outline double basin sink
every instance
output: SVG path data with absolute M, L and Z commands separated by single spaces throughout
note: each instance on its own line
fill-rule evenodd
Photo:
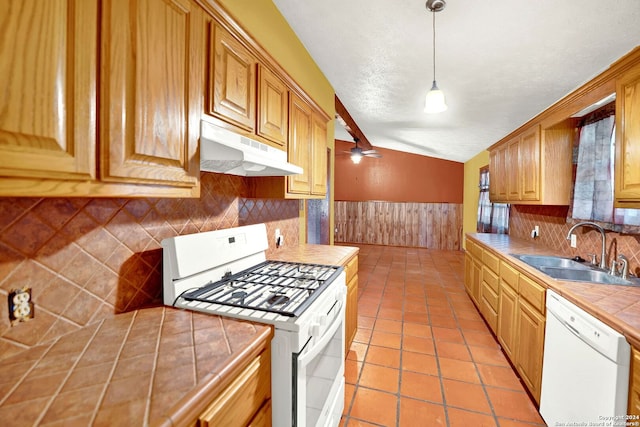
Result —
M 625 279 L 611 274 L 587 263 L 577 261 L 567 258 L 552 256 L 534 255 L 510 254 L 514 257 L 547 275 L 555 279 L 561 280 L 572 281 L 631 286 L 640 286 L 640 279 L 634 277 Z

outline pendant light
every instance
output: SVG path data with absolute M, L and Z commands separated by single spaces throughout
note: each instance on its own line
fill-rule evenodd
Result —
M 436 37 L 435 22 L 435 13 L 443 10 L 446 4 L 445 0 L 427 0 L 426 5 L 427 9 L 432 12 L 433 22 L 432 29 L 433 27 L 433 81 L 431 89 L 426 95 L 424 112 L 429 113 L 439 113 L 444 111 L 448 108 L 445 102 L 444 93 L 437 87 L 436 80 L 436 55 L 435 51 L 436 47 L 435 35 Z

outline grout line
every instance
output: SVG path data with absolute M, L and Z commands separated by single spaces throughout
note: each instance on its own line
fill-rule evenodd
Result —
M 102 406 L 109 387 L 112 382 L 112 379 L 116 369 L 120 361 L 120 357 L 125 346 L 132 328 L 135 321 L 138 316 L 138 311 L 132 317 L 128 326 L 126 332 L 123 336 L 118 348 L 117 355 L 112 365 L 108 376 L 108 380 L 104 383 L 103 389 L 98 400 L 90 421 L 90 424 L 94 424 L 98 413 L 98 409 Z M 92 343 L 102 326 L 102 321 L 100 327 L 92 339 Z
M 377 308 L 374 315 L 364 317 L 373 317 L 371 332 L 362 361 L 362 368 L 358 374 L 352 398 L 349 404 L 348 412 L 342 417 L 345 425 L 351 420 L 359 419 L 350 415 L 357 391 L 361 388 L 369 389 L 397 396 L 396 412 L 396 425 L 400 427 L 401 403 L 402 396 L 401 391 L 403 372 L 402 368 L 405 318 L 407 301 L 416 294 L 424 298 L 428 325 L 431 335 L 443 402 L 435 402 L 408 396 L 406 397 L 419 401 L 443 406 L 446 425 L 450 425 L 449 407 L 487 416 L 492 416 L 497 426 L 501 424 L 487 390 L 490 385 L 484 383 L 479 370 L 479 364 L 472 353 L 464 331 L 483 333 L 488 331 L 488 326 L 481 330 L 464 329 L 457 314 L 458 306 L 469 300 L 463 285 L 464 275 L 455 272 L 463 263 L 458 258 L 444 257 L 445 265 L 435 268 L 434 255 L 427 250 L 421 254 L 400 254 L 399 251 L 383 249 L 375 252 L 379 255 L 366 278 L 372 277 L 375 270 L 386 273 L 384 281 L 372 284 L 367 281 L 359 287 L 358 300 L 366 293 L 367 298 L 375 298 Z M 432 309 L 439 306 L 429 306 L 430 296 L 425 287 L 429 284 L 434 285 L 444 294 L 446 305 L 451 311 L 456 327 L 442 326 L 438 327 L 458 330 L 470 360 L 465 362 L 473 365 L 491 412 L 487 413 L 461 406 L 447 404 L 439 355 L 433 331 L 434 327 Z M 398 389 L 396 393 L 360 385 L 361 377 L 372 341 L 374 331 L 378 320 L 398 320 L 394 319 L 379 318 L 386 292 L 390 292 L 394 298 L 400 289 L 402 297 L 402 313 L 400 337 L 398 376 Z M 407 293 L 407 280 L 416 278 L 420 278 L 421 294 Z M 400 270 L 402 274 L 402 285 L 389 283 L 390 276 L 397 283 Z M 506 387 L 490 386 L 494 388 L 516 391 Z M 425 272 L 430 270 L 429 280 L 425 280 Z M 412 266 L 411 273 L 407 273 L 409 260 Z M 377 268 L 381 262 L 385 263 L 383 268 Z M 401 257 L 405 267 L 399 266 Z M 488 366 L 506 367 L 489 363 Z M 504 421 L 513 418 L 502 417 Z M 473 305 L 473 310 L 477 313 L 477 308 Z M 372 254 L 367 254 L 370 261 Z M 524 423 L 525 421 L 512 419 Z

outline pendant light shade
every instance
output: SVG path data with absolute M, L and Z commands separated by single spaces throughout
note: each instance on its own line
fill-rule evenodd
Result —
M 444 93 L 438 88 L 435 80 L 434 79 L 432 87 L 426 96 L 425 103 L 424 112 L 429 113 L 438 113 L 443 112 L 448 109 L 445 100 Z
M 432 12 L 433 22 L 433 81 L 431 89 L 426 95 L 424 111 L 427 113 L 439 113 L 447 110 L 444 94 L 438 87 L 436 83 L 436 55 L 435 51 L 436 47 L 435 13 L 443 10 L 446 4 L 445 0 L 428 0 L 426 3 L 426 8 Z

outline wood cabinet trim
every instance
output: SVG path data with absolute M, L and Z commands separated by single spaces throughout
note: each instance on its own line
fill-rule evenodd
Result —
M 609 66 L 609 68 L 591 80 L 565 96 L 550 106 L 541 113 L 526 122 L 488 148 L 488 150 L 492 150 L 496 147 L 526 131 L 529 127 L 540 124 L 543 129 L 549 128 L 615 91 L 615 81 L 618 76 L 636 66 L 640 65 L 640 47 L 636 47 L 630 52 Z
M 303 99 L 316 110 L 321 113 L 327 122 L 333 117 L 322 109 L 286 71 L 256 40 L 250 33 L 240 26 L 240 25 L 224 7 L 213 0 L 194 0 L 202 6 L 216 21 L 220 25 L 237 38 L 246 48 L 250 50 L 257 60 L 281 78 L 289 88 L 293 92 Z

